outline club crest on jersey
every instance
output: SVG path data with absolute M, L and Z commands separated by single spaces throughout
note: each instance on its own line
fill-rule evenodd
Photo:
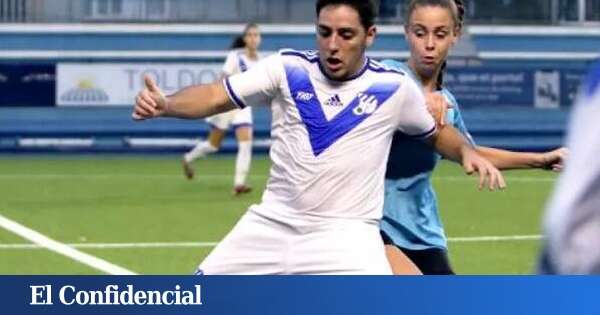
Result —
M 363 93 L 359 93 L 357 96 L 359 101 L 359 104 L 353 110 L 353 114 L 358 116 L 363 115 L 369 115 L 373 113 L 377 108 L 378 107 L 378 103 L 377 98 L 373 95 L 367 95 Z
M 304 101 L 310 101 L 314 96 L 314 94 L 309 92 L 301 91 L 300 91 L 296 93 L 295 97 L 297 100 Z

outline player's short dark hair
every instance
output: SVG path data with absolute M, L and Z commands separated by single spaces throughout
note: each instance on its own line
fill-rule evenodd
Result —
M 373 0 L 317 0 L 316 5 L 316 13 L 318 17 L 322 9 L 327 6 L 332 5 L 346 5 L 351 7 L 357 11 L 359 15 L 362 25 L 366 30 L 375 24 L 375 19 L 377 15 L 377 11 L 376 6 Z

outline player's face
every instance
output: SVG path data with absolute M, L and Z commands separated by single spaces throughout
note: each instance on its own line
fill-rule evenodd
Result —
M 411 53 L 409 64 L 414 67 L 421 76 L 431 77 L 441 66 L 446 59 L 450 49 L 458 39 L 458 35 L 452 15 L 449 9 L 437 6 L 422 6 L 415 9 L 410 16 L 409 24 L 406 27 L 406 37 L 410 47 Z
M 328 76 L 333 79 L 342 80 L 351 76 L 360 70 L 364 64 L 365 52 L 366 48 L 371 45 L 374 39 L 376 31 L 374 25 L 367 30 L 362 26 L 358 12 L 350 6 L 344 5 L 330 5 L 322 8 L 318 18 L 317 33 L 317 39 L 319 48 L 321 65 Z
M 251 50 L 257 50 L 260 45 L 261 41 L 261 35 L 257 27 L 250 27 L 246 32 L 244 36 L 244 41 L 246 45 L 246 47 L 250 49 Z

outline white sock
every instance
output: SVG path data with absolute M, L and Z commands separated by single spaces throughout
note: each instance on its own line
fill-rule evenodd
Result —
M 250 168 L 252 152 L 252 141 L 244 141 L 238 143 L 238 151 L 236 161 L 236 168 L 234 182 L 234 186 L 245 185 L 246 183 L 246 179 Z
M 192 150 L 185 154 L 184 153 L 184 158 L 186 162 L 190 163 L 197 159 L 205 156 L 208 154 L 214 153 L 218 151 L 218 149 L 213 146 L 207 141 L 202 141 L 196 145 Z

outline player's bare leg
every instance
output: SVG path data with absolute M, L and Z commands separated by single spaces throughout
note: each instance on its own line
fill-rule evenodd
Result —
M 250 168 L 252 151 L 252 144 L 253 130 L 251 126 L 241 126 L 235 129 L 238 145 L 238 153 L 236 159 L 235 175 L 233 193 L 236 196 L 242 194 L 248 193 L 252 190 L 251 187 L 247 185 L 246 180 Z
M 419 269 L 400 249 L 393 245 L 385 245 L 386 256 L 391 267 L 394 275 L 423 275 Z
M 187 179 L 193 179 L 195 174 L 192 162 L 199 158 L 203 157 L 211 153 L 217 152 L 220 147 L 225 135 L 225 131 L 215 128 L 213 128 L 209 134 L 208 140 L 200 142 L 199 144 L 186 154 L 185 153 L 182 159 L 182 166 L 184 174 Z

